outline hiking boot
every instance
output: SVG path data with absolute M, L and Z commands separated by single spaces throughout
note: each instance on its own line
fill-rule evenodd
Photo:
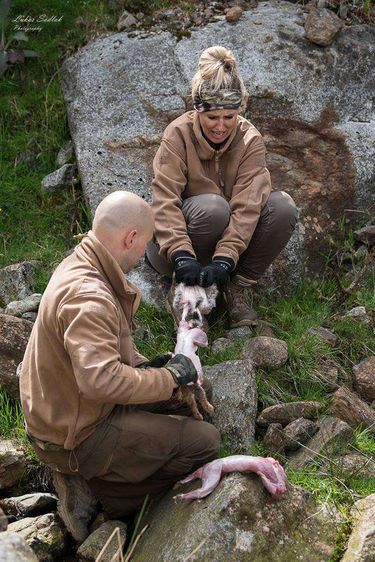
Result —
M 231 329 L 245 326 L 257 326 L 257 312 L 252 308 L 253 294 L 252 288 L 256 283 L 256 281 L 248 279 L 237 274 L 232 279 L 225 290 L 230 327 Z
M 54 470 L 52 474 L 53 482 L 58 498 L 57 510 L 67 529 L 77 543 L 81 543 L 90 535 L 89 526 L 97 511 L 97 501 L 93 495 L 86 481 L 79 475 L 70 475 Z

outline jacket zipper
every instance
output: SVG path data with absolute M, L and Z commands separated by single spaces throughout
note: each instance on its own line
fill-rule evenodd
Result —
M 217 174 L 219 182 L 219 186 L 223 191 L 224 186 L 224 182 L 223 182 L 221 170 L 220 165 L 220 157 L 218 152 L 216 150 L 215 152 L 215 173 Z

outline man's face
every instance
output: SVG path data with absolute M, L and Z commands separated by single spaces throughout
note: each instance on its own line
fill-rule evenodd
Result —
M 198 113 L 200 124 L 206 138 L 215 144 L 221 143 L 228 138 L 235 127 L 237 123 L 238 110 L 229 109 L 229 110 L 222 109 Z

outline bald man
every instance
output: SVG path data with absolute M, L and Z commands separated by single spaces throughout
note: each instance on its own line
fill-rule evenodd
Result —
M 146 495 L 154 496 L 166 490 L 184 475 L 218 456 L 219 434 L 212 425 L 181 415 L 187 411 L 173 397 L 180 384 L 195 382 L 197 374 L 191 361 L 185 356 L 164 355 L 149 362 L 135 348 L 131 334 L 132 320 L 140 301 L 139 290 L 127 280 L 125 275 L 143 254 L 153 232 L 154 223 L 151 207 L 138 196 L 123 191 L 110 194 L 99 204 L 94 217 L 93 228 L 71 254 L 55 270 L 43 295 L 38 314 L 24 357 L 20 379 L 21 400 L 25 416 L 27 434 L 39 459 L 52 468 L 55 487 L 59 497 L 58 510 L 67 528 L 77 542 L 82 542 L 89 534 L 89 525 L 96 512 L 96 499 L 100 502 L 110 518 L 118 518 L 129 514 L 142 504 Z

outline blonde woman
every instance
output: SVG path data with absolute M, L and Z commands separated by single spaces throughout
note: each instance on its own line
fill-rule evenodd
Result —
M 230 327 L 250 326 L 256 323 L 257 314 L 249 305 L 247 294 L 287 243 L 294 229 L 297 218 L 297 210 L 292 198 L 283 191 L 272 191 L 270 175 L 266 167 L 264 142 L 260 133 L 248 120 L 239 115 L 245 107 L 248 96 L 233 54 L 221 45 L 207 48 L 201 55 L 197 71 L 192 80 L 192 95 L 195 110 L 187 112 L 167 126 L 154 160 L 154 177 L 152 185 L 153 207 L 155 214 L 154 238 L 147 248 L 147 260 L 160 274 L 170 276 L 175 272 L 176 281 L 206 287 L 214 283 L 225 290 Z

